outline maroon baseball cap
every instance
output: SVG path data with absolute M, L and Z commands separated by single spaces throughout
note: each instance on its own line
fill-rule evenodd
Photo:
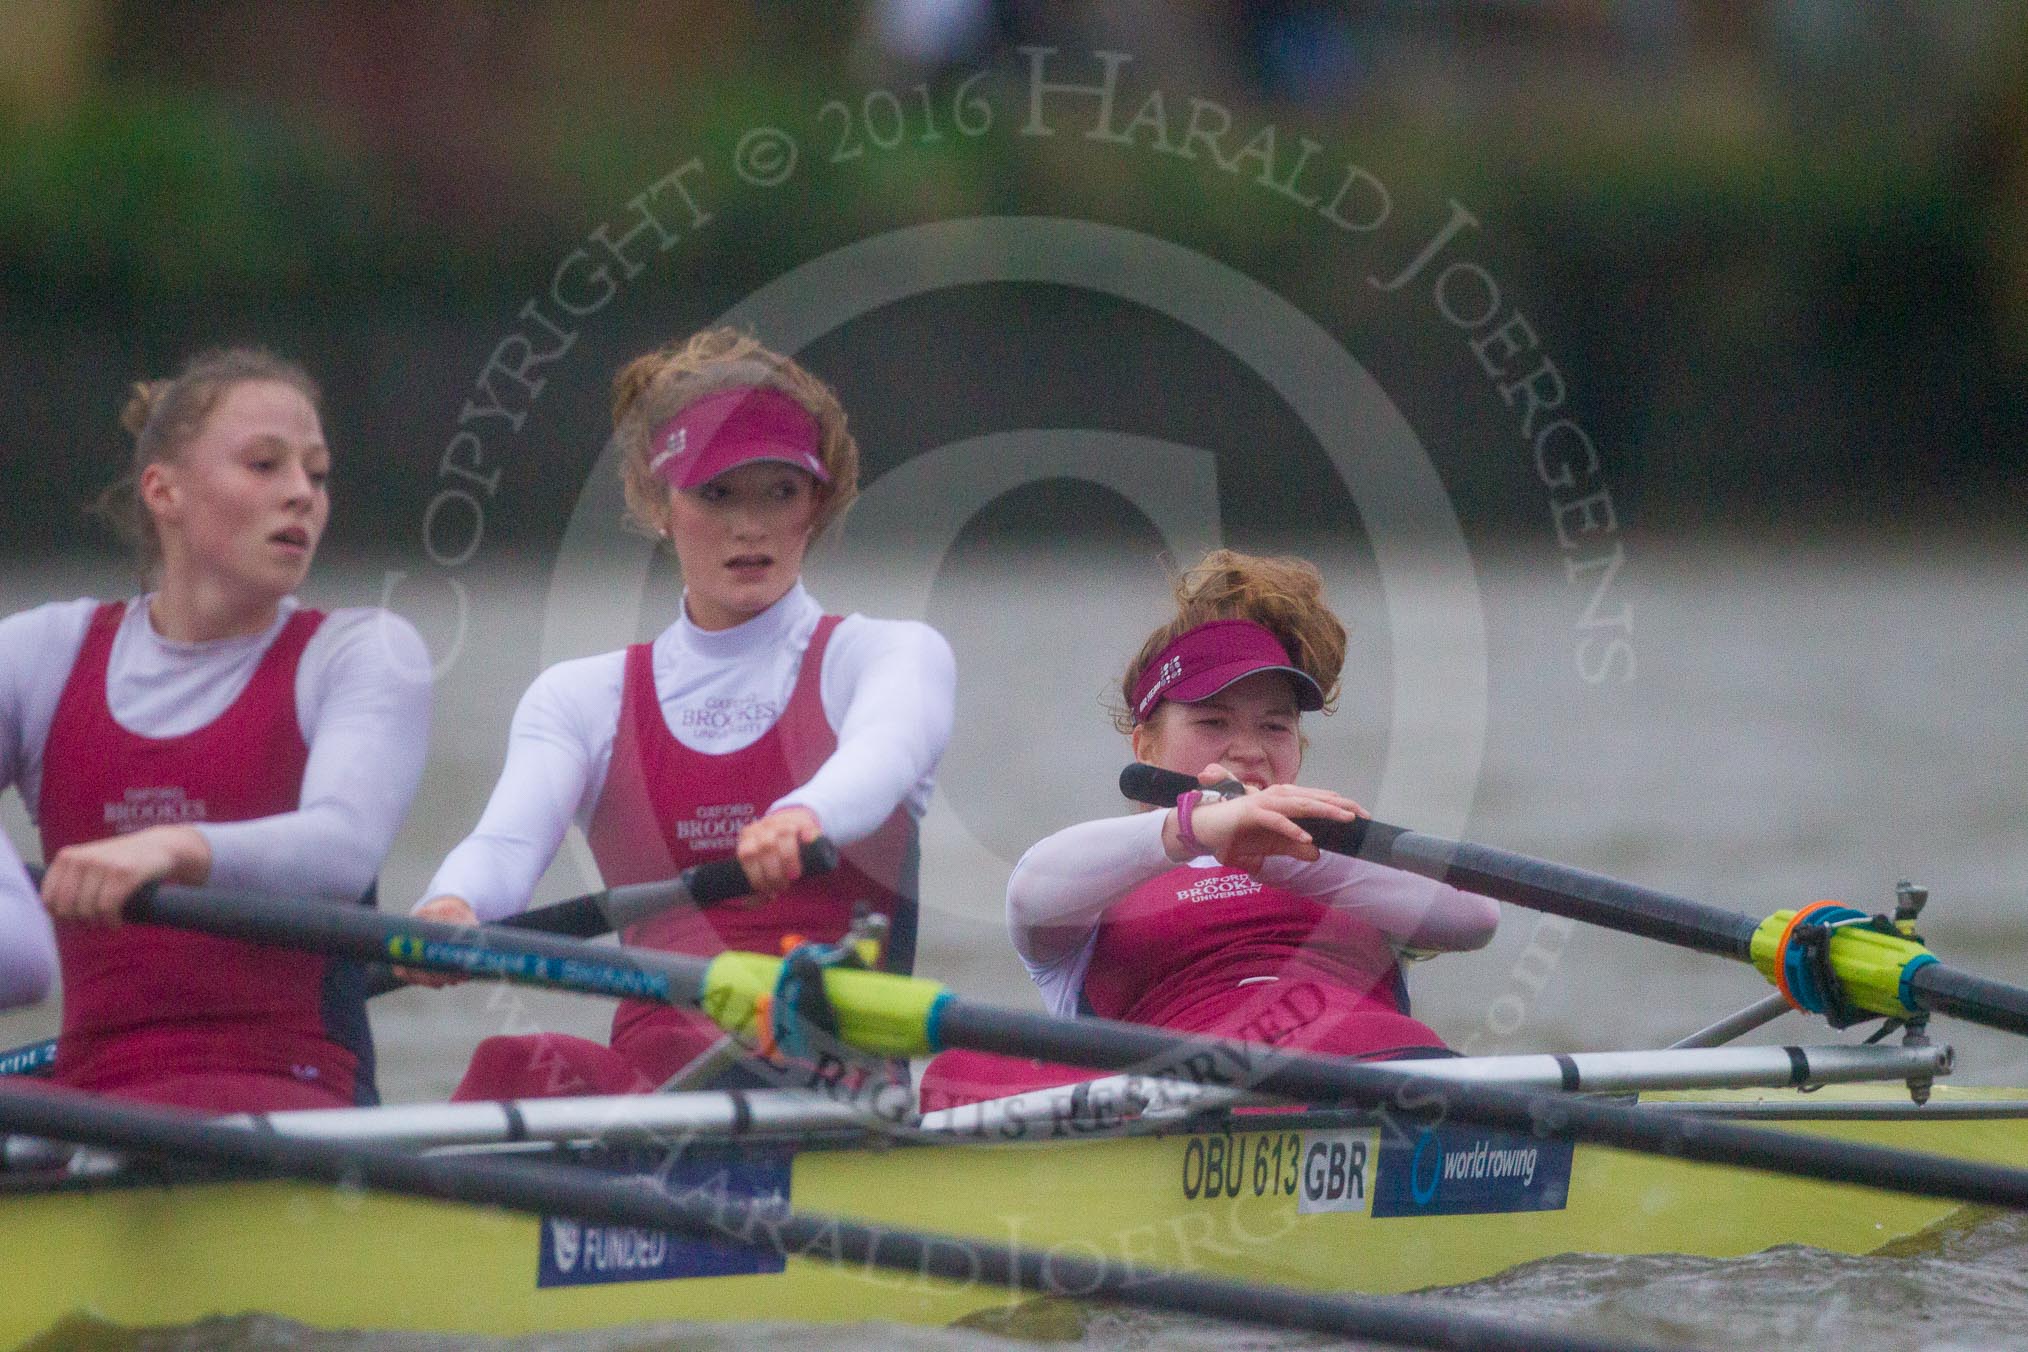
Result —
M 743 464 L 759 460 L 777 461 L 803 469 L 825 485 L 831 481 L 820 454 L 820 434 L 816 419 L 801 404 L 780 391 L 763 387 L 743 387 L 719 391 L 699 398 L 651 430 L 649 469 L 679 490 L 688 490 Z
M 1290 676 L 1298 710 L 1315 711 L 1324 707 L 1324 693 L 1315 679 L 1295 666 L 1281 643 L 1267 628 L 1247 620 L 1218 620 L 1196 626 L 1176 638 L 1151 660 L 1134 687 L 1133 716 L 1136 723 L 1147 721 L 1162 700 L 1189 704 L 1207 699 L 1242 678 L 1263 671 L 1282 671 Z

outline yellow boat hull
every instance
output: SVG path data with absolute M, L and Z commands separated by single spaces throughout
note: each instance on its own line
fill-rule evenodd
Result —
M 795 1209 L 1054 1251 L 1331 1291 L 1392 1292 L 1467 1282 L 1554 1254 L 1683 1252 L 1726 1258 L 1792 1242 L 1860 1254 L 1924 1231 L 1958 1209 L 1951 1203 L 1580 1146 L 1563 1164 L 1548 1143 L 1532 1157 L 1525 1138 L 1475 1140 L 1471 1131 L 1386 1145 L 1380 1127 L 1280 1127 L 1264 1116 L 1236 1132 L 969 1148 L 807 1149 L 782 1162 Z M 791 1256 L 779 1272 L 673 1277 L 668 1241 L 503 1212 L 281 1182 L 196 1182 L 0 1194 L 0 1347 L 17 1347 L 72 1315 L 132 1326 L 185 1324 L 211 1316 L 266 1311 L 320 1327 L 509 1334 L 673 1320 L 895 1321 L 939 1324 L 1026 1298 L 1020 1293 Z M 2021 1118 L 1798 1122 L 1794 1130 L 2028 1167 L 2028 1133 Z M 1938 1089 L 1938 1101 L 2021 1100 L 2021 1091 Z M 1888 1097 L 1898 1089 L 1830 1089 L 1807 1103 Z M 1761 1090 L 1721 1097 L 1793 1101 L 1794 1096 Z

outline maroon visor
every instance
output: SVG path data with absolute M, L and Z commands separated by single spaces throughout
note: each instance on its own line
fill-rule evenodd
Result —
M 1315 712 L 1324 706 L 1324 693 L 1313 678 L 1293 665 L 1281 643 L 1264 627 L 1247 620 L 1219 620 L 1196 626 L 1175 639 L 1151 660 L 1134 689 L 1133 716 L 1137 723 L 1147 721 L 1163 699 L 1187 704 L 1205 700 L 1242 678 L 1265 670 L 1289 674 L 1298 710 Z
M 717 392 L 698 399 L 651 430 L 649 469 L 679 490 L 688 490 L 743 464 L 761 460 L 782 462 L 806 471 L 823 484 L 831 481 L 819 452 L 819 430 L 815 418 L 799 403 L 781 392 L 766 388 L 737 388 Z

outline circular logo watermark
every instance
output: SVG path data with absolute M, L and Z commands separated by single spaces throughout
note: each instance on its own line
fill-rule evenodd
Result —
M 1453 502 L 1413 424 L 1373 374 L 1304 309 L 1230 265 L 1142 230 L 1062 216 L 968 216 L 894 229 L 795 264 L 717 316 L 793 357 L 890 308 L 974 286 L 1057 288 L 1137 307 L 1216 349 L 1280 402 L 1321 452 L 1356 511 L 1387 629 L 1388 714 L 1372 811 L 1440 836 L 1466 833 L 1489 723 L 1487 623 L 1477 576 Z M 923 91 L 919 108 L 884 90 L 823 104 L 803 133 L 773 125 L 748 128 L 724 160 L 684 159 L 568 252 L 487 360 L 439 464 L 439 488 L 424 517 L 424 549 L 454 602 L 460 637 L 469 613 L 458 571 L 480 553 L 489 507 L 512 466 L 502 447 L 522 432 L 557 363 L 571 355 L 587 325 L 628 289 L 653 285 L 657 263 L 720 219 L 732 194 L 774 194 L 824 161 L 834 172 L 937 139 L 994 134 L 1195 161 L 1315 218 L 1338 239 L 1365 243 L 1396 215 L 1387 184 L 1308 138 L 1242 127 L 1240 115 L 1208 98 L 1125 93 L 1123 53 L 1094 53 L 1090 80 L 1069 78 L 1060 53 L 1034 47 L 1017 101 L 990 99 L 984 75 L 961 82 L 946 102 Z M 836 558 L 847 565 L 877 555 L 879 568 L 819 575 L 815 588 L 827 608 L 901 620 L 930 617 L 952 550 L 983 513 L 1028 487 L 1072 481 L 1111 494 L 1141 516 L 1173 560 L 1186 565 L 1225 540 L 1220 490 L 1251 471 L 1243 456 L 1178 439 L 1037 421 L 985 429 L 921 451 L 866 483 Z M 1568 384 L 1491 270 L 1460 252 L 1477 218 L 1453 200 L 1438 227 L 1389 255 L 1352 262 L 1359 286 L 1417 303 L 1430 324 L 1468 350 L 1513 423 L 1514 443 L 1541 484 L 1568 586 L 1581 601 L 1573 663 L 1586 682 L 1632 677 L 1631 616 L 1612 589 L 1622 561 L 1617 519 L 1592 438 L 1566 407 Z M 674 619 L 657 587 L 656 546 L 625 534 L 619 448 L 609 443 L 586 475 L 549 578 L 539 639 L 542 664 L 613 650 Z M 921 823 L 930 926 L 953 879 L 996 896 L 1012 861 L 1006 844 L 981 826 L 1016 788 L 945 781 Z M 1546 920 L 1462 1047 L 1511 1036 L 1561 955 L 1569 926 Z M 965 634 L 953 634 L 961 679 L 1016 687 L 1067 652 L 1048 632 L 1032 634 L 1018 669 L 967 669 Z M 1120 749 L 1082 707 L 1096 764 L 1118 771 Z M 1156 611 L 1106 642 L 1123 656 L 1162 615 Z M 983 606 L 968 625 L 1002 627 L 1005 616 Z M 583 877 L 596 876 L 587 845 L 572 838 Z M 457 661 L 456 641 L 438 645 L 440 671 Z
M 1418 819 L 1434 832 L 1457 834 L 1467 819 L 1483 746 L 1486 710 L 1485 626 L 1477 584 L 1457 517 L 1414 430 L 1375 379 L 1316 323 L 1282 298 L 1223 264 L 1153 237 L 1104 225 L 1063 219 L 981 218 L 928 224 L 875 237 L 795 268 L 721 316 L 791 356 L 861 316 L 927 293 L 979 283 L 1041 283 L 1085 289 L 1144 306 L 1216 342 L 1253 372 L 1297 414 L 1338 471 L 1370 536 L 1393 644 L 1392 722 L 1374 811 L 1385 817 L 1413 784 Z M 1191 561 L 1221 540 L 1214 460 L 1206 451 L 1112 433 L 1011 428 L 924 453 L 869 483 L 854 508 L 850 537 L 875 542 L 888 561 L 885 596 L 865 598 L 870 614 L 921 619 L 938 569 L 967 523 L 992 502 L 1023 486 L 1058 479 L 1079 479 L 1118 493 L 1154 523 L 1174 559 Z M 544 665 L 629 642 L 638 629 L 656 547 L 646 539 L 621 544 L 623 565 L 615 569 L 615 525 L 624 515 L 619 448 L 608 444 L 586 480 L 552 573 L 540 647 Z M 965 868 L 1006 869 L 953 812 L 934 809 L 924 825 Z

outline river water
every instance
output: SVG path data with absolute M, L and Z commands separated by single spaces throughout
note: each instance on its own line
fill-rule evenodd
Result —
M 1629 651 L 1595 684 L 1598 629 L 1584 629 L 1590 582 L 1571 583 L 1554 548 L 1475 552 L 1463 589 L 1329 540 L 1312 547 L 1354 636 L 1340 713 L 1311 721 L 1305 780 L 1345 788 L 1382 818 L 1534 854 L 1752 913 L 1831 896 L 1882 910 L 1902 877 L 1933 889 L 1924 931 L 1940 954 L 2002 979 L 2028 980 L 2028 562 L 2010 542 L 1956 540 L 1903 550 L 1687 545 L 1634 538 L 1606 601 Z M 1023 845 L 1067 822 L 1118 810 L 1112 782 L 1128 755 L 1106 718 L 1107 683 L 1160 614 L 1163 578 L 1151 554 L 1064 555 L 981 540 L 925 561 L 838 551 L 812 560 L 811 589 L 832 608 L 928 618 L 950 638 L 960 665 L 959 724 L 925 836 L 921 972 L 984 1000 L 1036 1003 L 1000 926 L 1005 872 Z M 1970 1227 L 1914 1255 L 1870 1260 L 1783 1249 L 1738 1260 L 1567 1258 L 1436 1297 L 1490 1313 L 1660 1340 L 1798 1348 L 2028 1346 L 2028 1229 L 2012 1218 Z M 383 875 L 385 904 L 406 906 L 484 805 L 516 698 L 545 661 L 655 631 L 676 604 L 671 580 L 632 557 L 593 563 L 552 596 L 553 566 L 471 566 L 458 573 L 469 607 L 460 633 L 441 578 L 409 577 L 395 593 L 443 657 L 427 781 Z M 1511 909 L 1490 948 L 1419 965 L 1413 976 L 1418 1015 L 1474 1053 L 1660 1046 L 1765 992 L 1753 972 L 1642 941 L 1550 925 Z M 472 988 L 391 995 L 373 1007 L 387 1099 L 441 1098 L 482 1035 L 533 1026 L 600 1035 L 607 1013 L 594 1001 Z M 510 1344 L 321 1334 L 257 1318 L 92 1346 L 170 1347 L 917 1348 L 956 1352 L 996 1341 L 971 1330 L 638 1329 Z M 1148 1347 L 1251 1349 L 1332 1343 L 1108 1313 L 1087 1324 L 1080 1345 L 1101 1352 Z M 1953 1023 L 1961 1082 L 2028 1085 L 2028 1043 Z M 0 578 L 0 610 L 124 586 L 112 570 L 9 567 Z M 322 568 L 309 596 L 324 605 L 372 602 L 388 584 L 379 568 Z M 538 900 L 571 895 L 592 883 L 575 845 L 546 874 Z M 48 1007 L 0 1015 L 0 1047 L 54 1031 Z M 1801 1041 L 1813 1032 L 1791 1015 L 1756 1040 Z M 24 847 L 32 838 L 11 794 L 0 818 Z

